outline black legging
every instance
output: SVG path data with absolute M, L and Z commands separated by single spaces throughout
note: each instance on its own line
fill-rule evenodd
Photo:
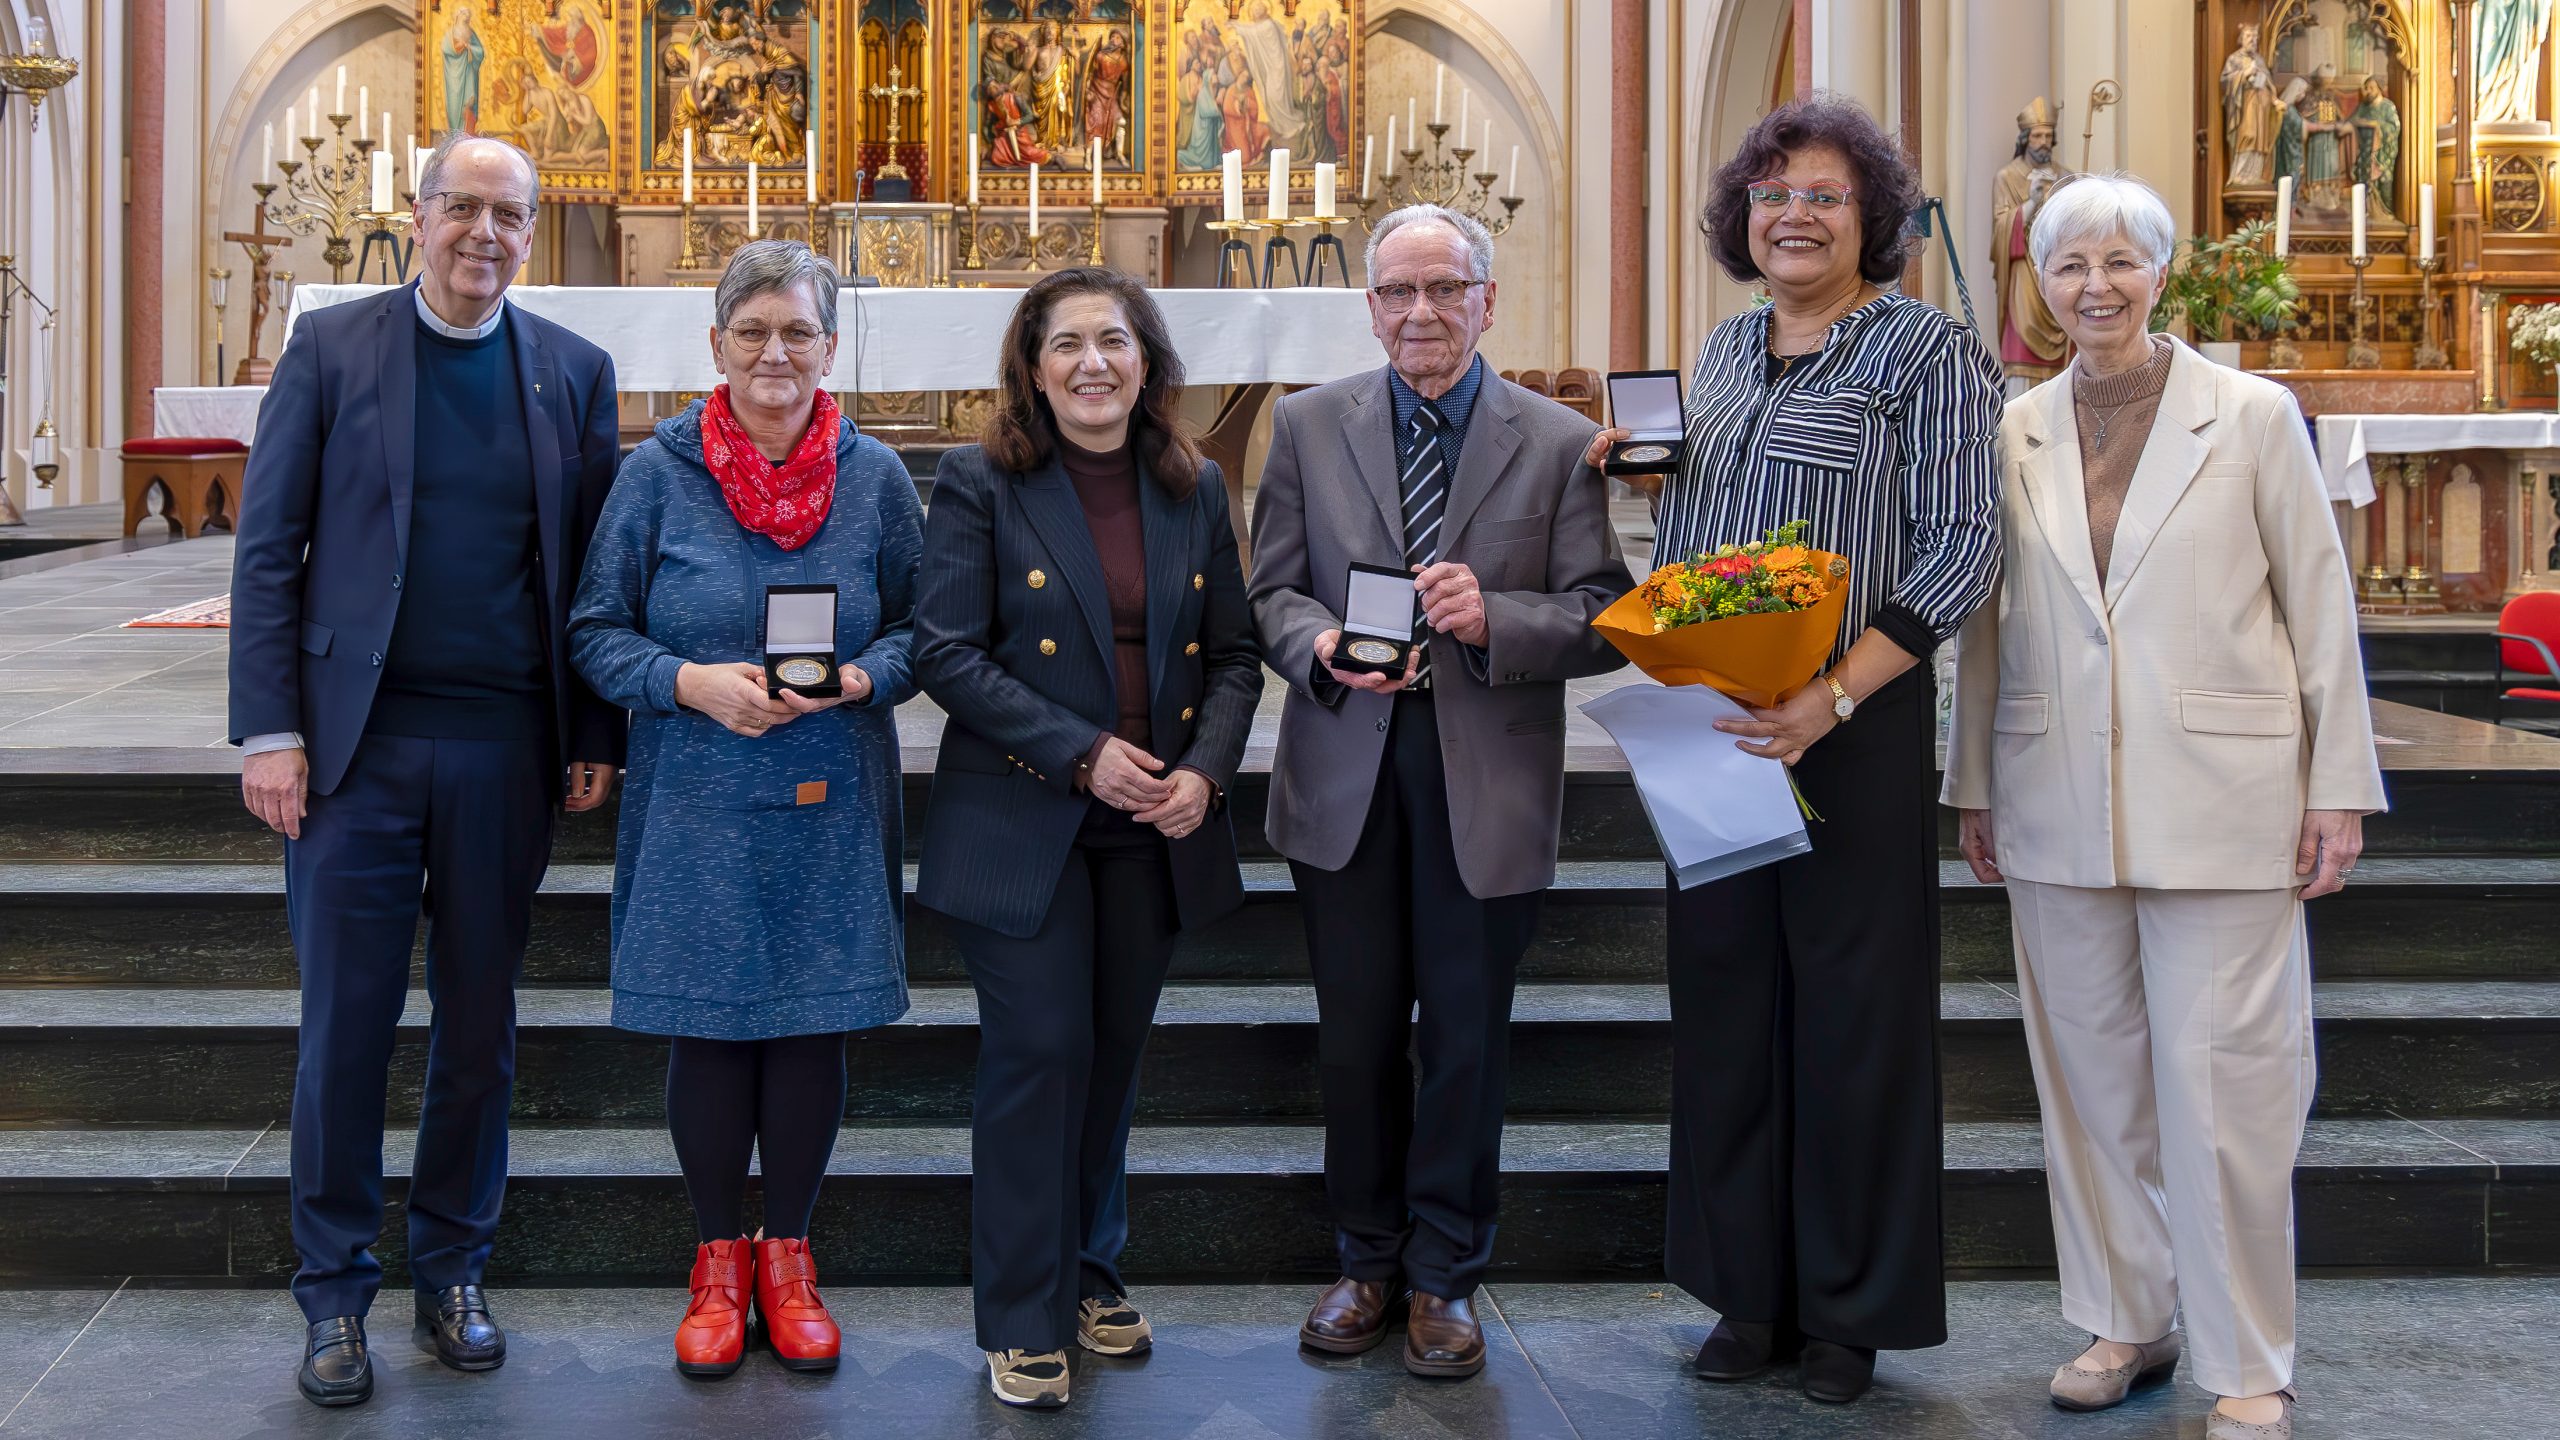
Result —
M 770 1239 L 806 1238 L 821 1182 L 838 1133 L 846 1097 L 845 1035 L 829 1033 L 750 1041 L 674 1037 L 667 1077 L 667 1107 L 670 1131 L 703 1244 L 744 1235 L 743 1194 L 751 1154 L 760 1151 L 764 1184 L 764 1235 Z

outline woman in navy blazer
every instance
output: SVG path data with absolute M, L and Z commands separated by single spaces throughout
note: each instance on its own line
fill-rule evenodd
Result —
M 1242 887 L 1225 803 L 1263 682 L 1223 483 L 1175 414 L 1183 374 L 1160 312 L 1140 283 L 1101 268 L 1055 272 L 1027 289 L 1003 340 L 1001 406 L 978 445 L 951 451 L 940 464 L 928 512 L 913 656 L 917 681 L 948 715 L 925 822 L 917 900 L 949 918 L 979 996 L 981 1043 L 974 1116 L 973 1259 L 977 1328 L 995 1397 L 1008 1404 L 1054 1408 L 1068 1399 L 1067 1344 L 1117 1356 L 1147 1348 L 1151 1335 L 1115 1267 L 1126 1236 L 1125 1155 L 1138 1063 L 1178 932 L 1211 923 L 1242 903 Z

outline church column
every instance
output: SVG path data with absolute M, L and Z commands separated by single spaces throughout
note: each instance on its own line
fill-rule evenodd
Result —
M 162 279 L 164 152 L 166 133 L 166 0 L 129 0 L 130 106 L 128 153 L 130 168 L 125 239 L 127 248 L 125 324 L 126 379 L 124 433 L 130 437 L 152 433 L 152 391 L 161 383 L 163 286 Z
M 2478 271 L 2481 267 L 2480 206 L 2476 187 L 2473 153 L 2472 11 L 2475 0 L 2451 0 L 2453 74 L 2452 113 L 2454 150 L 2450 180 L 2452 247 L 2451 265 L 2457 271 Z M 2490 363 L 2485 355 L 2479 360 L 2484 372 Z
M 1609 280 L 1609 365 L 1614 371 L 1643 368 L 1648 324 L 1646 286 L 1647 250 L 1645 216 L 1647 109 L 1646 105 L 1648 18 L 1645 0 L 1611 0 L 1611 38 L 1616 57 L 1612 73 L 1610 101 Z

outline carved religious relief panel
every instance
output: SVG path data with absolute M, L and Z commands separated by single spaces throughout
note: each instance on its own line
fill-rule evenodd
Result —
M 615 0 L 553 0 L 549 3 L 509 3 L 505 0 L 427 0 L 420 27 L 420 134 L 439 140 L 464 132 L 504 139 L 531 154 L 541 172 L 546 200 L 609 199 L 616 190 L 617 154 L 613 120 L 618 111 L 614 46 Z
M 1074 171 L 1074 183 L 1044 184 L 1044 196 L 1066 203 L 1083 203 L 1097 155 L 1103 172 L 1105 197 L 1136 197 L 1148 191 L 1146 159 L 1153 121 L 1145 103 L 1148 20 L 1140 0 L 972 0 L 964 42 L 954 48 L 955 92 L 961 99 L 957 134 L 977 137 L 983 196 L 1018 199 L 1027 189 L 1030 166 L 1040 166 L 1045 176 Z
M 1302 191 L 1312 185 L 1312 163 L 1343 164 L 1345 195 L 1355 188 L 1361 91 L 1359 0 L 1161 0 L 1167 12 L 1168 193 L 1174 202 L 1215 203 L 1222 192 L 1222 154 L 1240 150 L 1245 170 L 1266 169 L 1273 149 L 1287 149 Z M 1256 215 L 1267 189 L 1254 189 Z M 1472 137 L 1453 137 L 1453 145 L 1473 144 Z
M 820 21 L 818 0 L 633 0 L 646 8 L 639 34 L 640 106 L 645 168 L 672 176 L 680 171 L 685 132 L 693 131 L 696 170 L 742 168 L 751 161 L 768 169 L 801 167 L 805 159 L 804 133 L 815 128 L 811 55 L 825 53 L 816 36 Z

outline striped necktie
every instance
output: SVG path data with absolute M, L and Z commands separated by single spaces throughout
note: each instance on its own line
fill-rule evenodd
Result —
M 1445 450 L 1446 419 L 1435 402 L 1425 397 L 1418 403 L 1405 439 L 1400 470 L 1405 557 L 1408 568 L 1435 563 L 1439 555 L 1442 523 L 1447 509 L 1449 473 Z M 1431 670 L 1431 657 L 1426 643 L 1413 684 L 1423 688 Z

